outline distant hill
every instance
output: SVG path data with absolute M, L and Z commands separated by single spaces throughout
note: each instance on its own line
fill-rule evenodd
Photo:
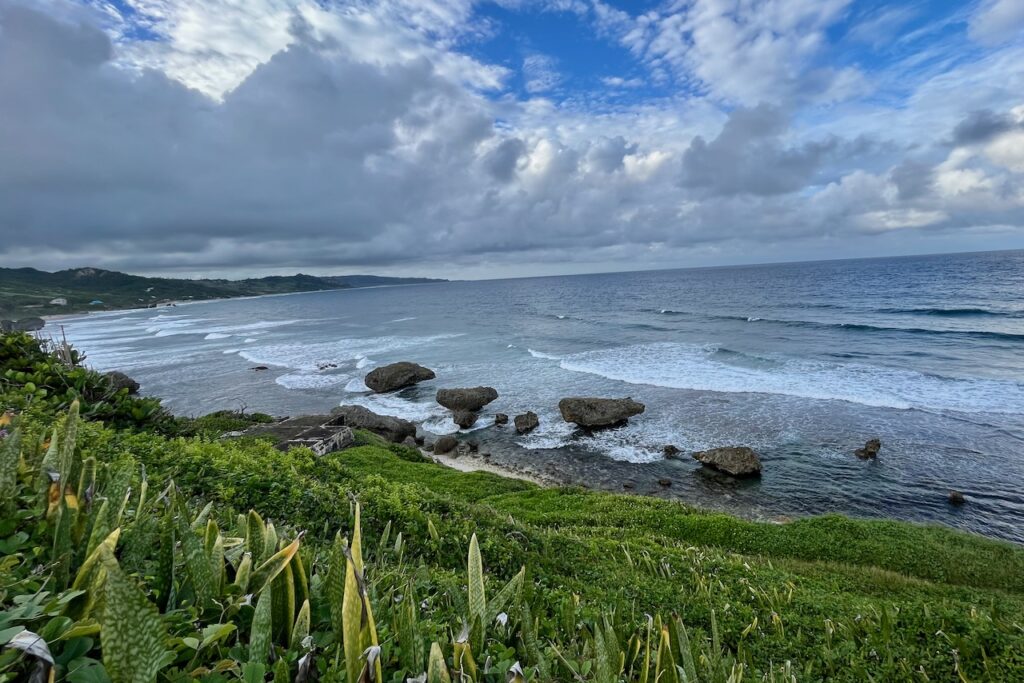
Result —
M 96 310 L 108 310 L 154 306 L 182 300 L 196 300 L 393 285 L 418 284 L 445 281 L 425 278 L 404 278 L 363 275 L 317 276 L 302 274 L 236 280 L 153 278 L 87 267 L 53 272 L 42 271 L 32 268 L 0 268 L 0 318 L 12 319 Z

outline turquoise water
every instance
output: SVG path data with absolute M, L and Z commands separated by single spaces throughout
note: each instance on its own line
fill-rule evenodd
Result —
M 759 517 L 777 518 L 831 512 L 940 522 L 1024 543 L 1024 251 L 452 283 L 317 293 L 204 303 L 59 321 L 97 369 L 124 369 L 177 412 L 192 414 L 239 407 L 282 415 L 325 410 L 340 403 L 359 403 L 378 411 L 418 420 L 429 432 L 444 433 L 457 429 L 432 398 L 438 386 L 494 385 L 502 397 L 488 407 L 474 434 L 501 464 L 592 487 L 619 491 L 627 480 L 638 491 Z M 577 434 L 557 416 L 558 398 L 579 395 L 633 396 L 648 408 L 625 428 L 589 435 Z M 761 481 L 737 483 L 710 476 L 691 461 L 664 461 L 661 448 L 668 442 L 686 450 L 736 444 L 753 446 L 765 456 Z M 395 396 L 366 394 L 361 378 L 372 366 L 409 359 L 436 369 L 439 379 Z M 537 411 L 542 428 L 522 438 L 490 426 L 489 414 Z M 884 442 L 878 462 L 860 462 L 851 452 L 873 436 Z M 970 503 L 957 510 L 945 501 L 949 487 L 964 491 Z M 253 365 L 268 365 L 270 372 L 252 372 Z

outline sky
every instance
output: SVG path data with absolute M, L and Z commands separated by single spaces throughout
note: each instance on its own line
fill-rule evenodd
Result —
M 145 274 L 235 276 L 367 272 L 465 278 L 514 276 L 997 249 L 1024 248 L 1024 0 L 631 0 L 0 0 L 0 265 L 57 269 L 88 265 Z

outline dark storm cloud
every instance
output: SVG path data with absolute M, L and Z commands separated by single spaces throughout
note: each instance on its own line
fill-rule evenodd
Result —
M 779 108 L 761 105 L 752 109 L 739 108 L 733 112 L 717 137 L 709 142 L 699 136 L 693 140 L 683 156 L 683 186 L 705 189 L 712 194 L 728 195 L 747 194 L 767 196 L 793 192 L 805 186 L 837 145 L 835 138 L 805 143 L 795 147 L 787 147 L 781 139 L 788 127 L 787 118 Z
M 1001 134 L 1020 126 L 1009 114 L 994 112 L 990 110 L 980 110 L 969 113 L 954 129 L 951 138 L 952 144 L 956 146 L 974 144 L 988 141 Z

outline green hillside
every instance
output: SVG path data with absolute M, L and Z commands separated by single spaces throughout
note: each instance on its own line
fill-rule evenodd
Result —
M 321 277 L 301 274 L 238 280 L 152 278 L 93 268 L 70 269 L 51 273 L 30 268 L 0 268 L 0 318 L 14 319 L 95 310 L 106 310 L 152 306 L 174 301 L 207 299 L 340 289 L 370 286 L 425 283 L 439 281 L 422 278 L 397 278 L 359 275 Z M 50 304 L 53 299 L 66 299 L 66 305 Z
M 108 681 L 403 681 L 505 683 L 512 681 L 727 683 L 766 681 L 1019 681 L 1024 679 L 1024 548 L 939 527 L 828 516 L 778 524 L 748 522 L 658 499 L 538 486 L 489 474 L 459 472 L 434 464 L 416 451 L 361 431 L 353 448 L 319 457 L 303 447 L 281 452 L 259 439 L 221 440 L 219 433 L 264 416 L 227 415 L 175 420 L 147 400 L 104 390 L 102 378 L 43 353 L 27 334 L 0 336 L 0 398 L 16 415 L 0 445 L 0 644 L 16 644 L 0 656 L 0 681 L 23 680 L 40 662 L 16 646 L 42 640 L 56 665 L 55 680 Z

